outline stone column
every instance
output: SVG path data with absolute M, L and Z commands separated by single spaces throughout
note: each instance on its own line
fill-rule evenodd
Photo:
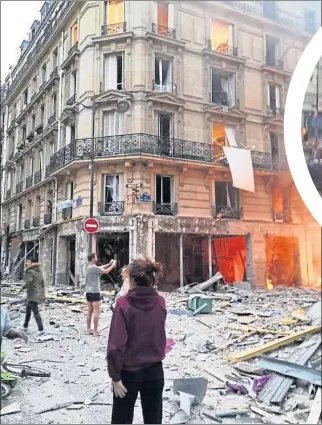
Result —
M 250 275 L 251 283 L 253 288 L 258 287 L 266 287 L 266 264 L 265 241 L 265 236 L 263 232 L 257 232 L 249 235 L 250 239 L 250 245 L 249 245 L 251 252 L 246 252 L 251 255 L 251 277 Z
M 53 244 L 53 238 L 49 237 L 42 240 L 41 260 L 43 277 L 45 282 L 45 285 L 48 286 L 52 284 L 52 266 Z
M 76 235 L 75 252 L 76 250 L 75 263 L 75 275 L 76 285 L 81 288 L 85 286 L 85 277 L 86 269 L 88 261 L 87 262 L 88 249 L 89 237 L 87 233 L 83 229 L 79 229 Z
M 136 228 L 133 235 L 136 241 L 136 258 L 148 257 L 150 252 L 151 252 L 151 249 L 149 249 L 149 242 L 151 245 L 152 241 L 150 237 L 149 239 L 149 217 L 145 215 L 141 215 L 143 216 L 137 216 Z

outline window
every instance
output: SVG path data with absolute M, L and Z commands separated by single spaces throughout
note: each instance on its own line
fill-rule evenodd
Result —
M 23 107 L 25 107 L 28 103 L 28 89 L 26 89 L 23 93 Z
M 278 135 L 275 133 L 270 133 L 271 152 L 272 160 L 273 165 L 278 165 L 279 159 L 280 158 L 279 145 Z
M 239 190 L 233 187 L 232 183 L 228 182 L 215 182 L 215 203 L 216 217 L 229 218 L 240 218 L 239 211 Z
M 32 216 L 32 202 L 33 201 L 29 200 L 27 201 L 26 214 L 27 219 L 30 219 Z
M 75 23 L 74 24 L 71 28 L 71 46 L 73 47 L 78 41 L 78 25 L 79 24 Z
M 22 127 L 22 142 L 25 142 L 27 134 L 27 132 L 26 125 L 25 125 L 23 126 Z
M 58 48 L 56 48 L 53 52 L 52 56 L 53 70 L 58 66 Z
M 47 76 L 47 65 L 48 64 L 44 63 L 41 69 L 41 76 L 42 82 L 43 84 L 46 80 Z
M 41 200 L 40 196 L 37 196 L 36 199 L 35 204 L 34 217 L 39 217 L 40 215 Z
M 234 107 L 236 104 L 236 74 L 228 73 L 223 71 L 219 71 L 212 69 L 211 80 L 211 101 L 212 103 L 230 107 Z
M 36 117 L 34 114 L 32 117 L 31 127 L 31 131 L 33 132 L 35 131 L 36 123 Z
M 33 78 L 32 85 L 32 92 L 34 95 L 37 91 L 37 75 Z
M 73 125 L 70 126 L 71 138 L 71 142 L 75 140 L 75 126 Z
M 211 50 L 216 51 L 220 53 L 226 53 L 226 54 L 230 53 L 230 49 L 234 46 L 233 39 L 233 26 L 231 25 L 216 21 L 217 20 L 212 20 L 211 25 L 211 38 L 210 42 L 211 46 Z
M 104 135 L 107 136 L 121 135 L 124 134 L 124 114 L 117 111 L 113 111 L 106 113 L 104 116 Z M 109 143 L 108 140 L 107 143 Z
M 167 3 L 163 3 L 159 2 L 157 4 L 157 17 L 158 33 L 162 35 L 168 35 L 169 13 L 169 7 Z M 166 34 L 163 33 L 166 32 Z
M 280 87 L 272 84 L 268 84 L 268 114 L 271 115 L 276 116 L 280 114 L 280 94 L 281 92 Z
M 25 174 L 24 165 L 21 165 L 20 168 L 20 177 L 19 181 L 21 182 L 24 181 L 25 177 Z
M 32 176 L 34 172 L 34 160 L 32 156 L 30 159 L 30 175 Z
M 283 222 L 284 220 L 284 196 L 282 188 L 278 186 L 274 186 L 272 189 L 272 194 L 271 192 L 272 200 L 272 207 L 273 219 L 274 221 Z
M 214 161 L 219 161 L 225 157 L 224 152 L 222 147 L 226 146 L 233 147 L 237 147 L 236 136 L 237 130 L 230 127 L 226 127 L 222 124 L 217 123 L 213 121 L 212 128 L 212 140 L 214 156 Z
M 315 32 L 317 28 L 316 21 L 316 11 L 311 9 L 305 9 L 304 12 L 304 29 L 306 32 L 313 33 Z
M 42 105 L 40 109 L 40 124 L 42 125 L 44 124 L 45 116 L 45 105 Z
M 57 96 L 55 93 L 52 97 L 52 104 L 53 110 L 53 114 L 56 114 L 57 110 Z
M 154 90 L 163 92 L 167 92 L 174 93 L 172 82 L 172 59 L 166 59 L 158 57 L 155 57 L 155 73 L 154 86 Z
M 122 212 L 122 205 L 120 202 L 120 175 L 103 175 L 103 204 L 101 212 L 102 213 Z
M 104 87 L 106 91 L 111 89 L 116 90 L 122 90 L 124 87 L 124 55 L 122 51 L 120 53 L 108 55 L 105 57 L 104 64 Z
M 107 25 L 112 25 L 124 22 L 124 2 L 122 1 L 107 1 L 109 2 L 105 2 L 105 8 L 107 8 Z
M 164 139 L 169 139 L 172 135 L 172 115 L 168 114 L 159 114 L 158 119 L 158 137 Z
M 263 16 L 269 19 L 276 20 L 277 18 L 277 11 L 276 2 L 274 1 L 264 1 L 263 4 Z
M 69 88 L 69 92 L 70 96 L 75 96 L 77 92 L 77 73 L 75 72 L 70 74 L 70 79 L 69 83 L 70 87 Z
M 157 174 L 155 182 L 156 186 L 155 193 L 155 213 L 165 215 L 172 215 L 175 211 L 175 206 L 173 203 L 174 196 L 173 189 L 173 179 L 171 176 L 161 175 Z
M 279 40 L 274 37 L 267 35 L 266 38 L 266 64 L 274 67 L 278 65 L 280 54 L 280 40 Z
M 22 229 L 22 216 L 23 208 L 22 204 L 20 204 L 18 205 L 17 214 L 17 229 L 18 231 Z

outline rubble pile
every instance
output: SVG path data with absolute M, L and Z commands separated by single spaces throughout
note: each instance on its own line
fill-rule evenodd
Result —
M 247 285 L 237 284 L 232 287 L 221 285 L 215 288 L 211 285 L 200 287 L 193 285 L 172 293 L 163 293 L 167 303 L 167 336 L 169 343 L 164 364 L 166 383 L 164 393 L 164 423 L 221 423 L 226 424 L 249 423 L 292 424 L 302 423 L 319 424 L 321 414 L 321 295 L 318 291 L 293 288 L 275 288 L 271 291 L 250 289 Z M 111 317 L 110 300 L 113 294 L 105 292 L 101 318 L 101 335 L 98 339 L 84 334 L 86 303 L 84 293 L 66 288 L 52 288 L 42 309 L 47 334 L 52 338 L 39 342 L 31 339 L 27 347 L 22 343 L 5 342 L 6 357 L 13 362 L 22 361 L 51 370 L 51 379 L 39 378 L 33 386 L 28 379 L 20 381 L 4 406 L 14 404 L 16 413 L 1 417 L 1 423 L 105 423 L 110 421 L 112 397 L 105 359 L 106 340 Z M 9 288 L 2 288 L 2 302 L 6 302 L 16 326 L 21 325 L 24 309 L 23 301 L 16 296 L 19 286 L 11 282 Z M 137 408 L 134 423 L 142 423 L 141 410 Z M 17 413 L 17 403 L 20 407 Z

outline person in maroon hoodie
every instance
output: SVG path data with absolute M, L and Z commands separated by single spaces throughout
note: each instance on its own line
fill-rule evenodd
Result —
M 122 297 L 117 301 L 110 326 L 107 351 L 108 371 L 113 383 L 113 397 L 112 424 L 132 424 L 136 399 L 140 393 L 144 424 L 162 424 L 162 411 L 163 407 L 162 398 L 164 383 L 164 376 L 162 362 L 165 356 L 166 342 L 166 334 L 165 330 L 166 314 L 165 300 L 154 289 L 156 277 L 162 270 L 161 265 L 148 260 L 139 259 L 133 261 L 128 267 L 128 273 L 130 284 L 130 289 L 126 296 Z

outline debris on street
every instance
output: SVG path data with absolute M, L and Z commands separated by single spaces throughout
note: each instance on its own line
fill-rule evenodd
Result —
M 241 282 L 232 286 L 220 285 L 220 277 L 205 285 L 191 285 L 171 293 L 163 293 L 168 307 L 166 356 L 164 361 L 165 385 L 163 398 L 164 410 L 164 423 L 172 424 L 193 423 L 211 423 L 234 424 L 246 423 L 295 424 L 303 423 L 318 424 L 321 416 L 321 293 L 312 289 L 284 288 L 276 287 L 270 291 L 248 288 Z M 55 287 L 50 289 L 42 310 L 46 332 L 51 338 L 43 338 L 41 343 L 34 344 L 33 332 L 36 328 L 31 329 L 29 346 L 3 341 L 7 362 L 30 364 L 50 371 L 51 378 L 21 378 L 7 399 L 2 402 L 2 423 L 34 424 L 35 414 L 39 423 L 106 423 L 111 414 L 112 402 L 112 392 L 106 366 L 106 340 L 112 315 L 111 309 L 112 293 L 104 293 L 101 317 L 101 337 L 95 338 L 85 334 L 86 309 L 84 305 L 86 301 L 84 293 L 70 288 Z M 18 294 L 19 285 L 12 281 L 9 287 L 3 288 L 2 301 L 9 310 L 16 327 L 21 326 L 24 310 L 24 302 Z M 141 410 L 135 409 L 134 423 L 142 423 Z

